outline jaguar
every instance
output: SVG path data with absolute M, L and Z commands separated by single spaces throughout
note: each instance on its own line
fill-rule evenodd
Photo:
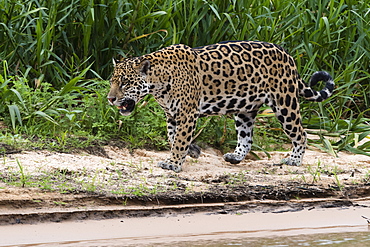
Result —
M 305 83 L 299 74 L 294 60 L 285 49 L 278 45 L 260 41 L 227 41 L 195 48 L 180 44 L 176 44 L 142 56 L 124 59 L 120 61 L 113 60 L 114 69 L 110 82 L 110 90 L 107 97 L 110 104 L 116 106 L 122 115 L 128 115 L 134 110 L 136 103 L 148 94 L 152 94 L 166 114 L 168 138 L 171 152 L 167 159 L 158 163 L 159 167 L 177 172 L 182 171 L 182 166 L 187 155 L 198 159 L 201 152 L 199 147 L 193 143 L 193 133 L 196 127 L 197 118 L 204 116 L 230 114 L 234 115 L 237 138 L 237 144 L 233 152 L 224 154 L 224 160 L 233 164 L 241 162 L 251 149 L 252 144 L 253 126 L 260 107 L 265 104 L 270 107 L 281 124 L 284 131 L 291 140 L 293 149 L 289 157 L 282 160 L 281 164 L 300 166 L 305 152 L 307 137 L 301 122 L 299 95 L 310 101 L 320 102 L 328 98 L 332 95 L 335 85 L 331 75 L 324 71 L 318 71 L 312 74 L 309 85 Z M 311 88 L 320 81 L 326 84 L 322 90 L 318 91 Z

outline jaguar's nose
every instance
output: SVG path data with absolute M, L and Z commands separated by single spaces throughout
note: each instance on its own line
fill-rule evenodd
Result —
M 113 105 L 115 100 L 116 100 L 116 97 L 112 96 L 113 97 L 107 97 L 108 100 L 111 105 Z

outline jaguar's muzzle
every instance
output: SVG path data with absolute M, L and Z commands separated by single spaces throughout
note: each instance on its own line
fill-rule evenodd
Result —
M 121 104 L 118 106 L 116 107 L 118 108 L 121 115 L 128 115 L 134 110 L 135 106 L 135 101 L 131 99 L 125 99 L 127 100 L 123 100 Z

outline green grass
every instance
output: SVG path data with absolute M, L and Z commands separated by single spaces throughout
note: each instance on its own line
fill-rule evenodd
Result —
M 0 121 L 8 127 L 2 134 L 6 136 L 19 136 L 40 139 L 57 147 L 68 147 L 81 137 L 92 139 L 121 139 L 134 147 L 150 146 L 162 149 L 167 147 L 164 114 L 151 97 L 144 99 L 148 103 L 138 108 L 131 117 L 122 117 L 106 103 L 106 95 L 109 85 L 107 81 L 112 71 L 111 59 L 142 55 L 175 43 L 182 43 L 195 47 L 226 40 L 261 40 L 279 44 L 286 48 L 296 60 L 300 74 L 307 80 L 314 71 L 326 70 L 334 76 L 337 87 L 333 97 L 321 103 L 302 102 L 303 123 L 305 127 L 324 130 L 318 133 L 321 137 L 320 143 L 311 142 L 330 152 L 345 150 L 356 153 L 369 154 L 370 145 L 356 145 L 369 134 L 370 84 L 368 70 L 370 66 L 370 10 L 368 4 L 362 1 L 326 0 L 315 1 L 311 0 L 278 1 L 236 0 L 225 1 L 149 0 L 144 1 L 130 0 L 119 1 L 107 0 L 5 0 L 0 2 L 0 102 Z M 201 120 L 197 129 L 207 128 L 199 136 L 199 140 L 210 142 L 215 146 L 227 149 L 235 145 L 234 129 L 231 119 L 214 117 L 210 120 Z M 277 148 L 287 141 L 282 132 L 277 130 L 273 120 L 269 120 L 268 128 L 257 122 L 258 128 L 254 149 L 264 150 L 272 145 Z M 334 143 L 325 139 L 329 133 L 343 137 Z M 260 116 L 264 123 L 266 117 Z

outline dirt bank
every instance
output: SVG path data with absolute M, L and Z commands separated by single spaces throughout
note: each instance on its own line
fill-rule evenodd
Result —
M 110 146 L 106 146 L 75 153 L 61 153 L 46 151 L 25 151 L 17 153 L 6 154 L 0 161 L 0 176 L 5 183 L 0 183 L 0 224 L 30 223 L 44 221 L 61 221 L 65 220 L 122 217 L 122 215 L 135 216 L 158 215 L 164 212 L 186 212 L 190 207 L 193 212 L 209 208 L 220 211 L 235 210 L 242 207 L 252 208 L 276 205 L 280 207 L 298 208 L 311 207 L 316 203 L 323 203 L 329 207 L 355 204 L 357 200 L 370 196 L 370 157 L 340 152 L 339 159 L 315 150 L 308 150 L 304 159 L 304 164 L 300 167 L 277 165 L 282 158 L 289 154 L 284 152 L 270 152 L 270 159 L 263 153 L 257 153 L 262 160 L 256 160 L 251 156 L 236 166 L 223 161 L 221 152 L 213 149 L 205 149 L 198 160 L 188 157 L 181 173 L 177 174 L 171 171 L 163 170 L 156 166 L 157 162 L 164 159 L 170 152 L 139 150 L 131 152 L 127 149 Z

